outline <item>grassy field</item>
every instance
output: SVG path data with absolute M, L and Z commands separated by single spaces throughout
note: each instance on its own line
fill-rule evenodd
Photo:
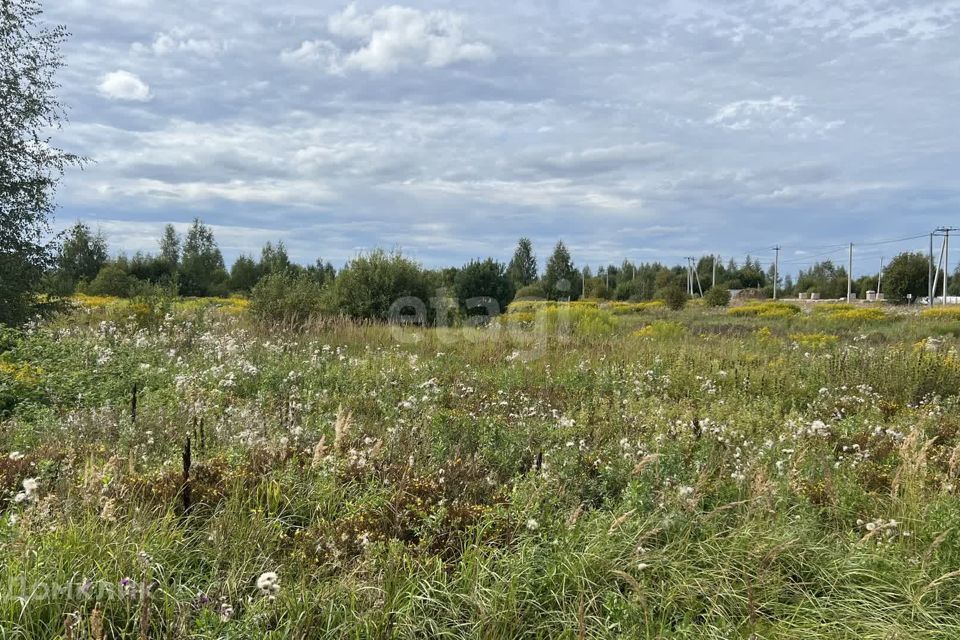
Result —
M 960 626 L 960 313 L 950 310 L 924 314 L 827 304 L 808 309 L 773 303 L 715 310 L 697 306 L 676 313 L 657 305 L 524 305 L 486 328 L 405 329 L 330 322 L 295 331 L 254 325 L 241 302 L 209 300 L 152 306 L 89 298 L 74 312 L 27 330 L 0 334 L 0 639 L 83 638 L 958 638 Z

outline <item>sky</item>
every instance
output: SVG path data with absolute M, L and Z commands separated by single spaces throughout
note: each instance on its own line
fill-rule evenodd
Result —
M 680 263 L 685 256 L 753 254 L 768 265 L 778 244 L 785 273 L 820 259 L 847 260 L 846 243 L 855 242 L 855 272 L 874 271 L 880 258 L 929 246 L 921 236 L 939 225 L 960 224 L 960 1 L 775 0 L 770 2 L 574 0 L 344 2 L 310 1 L 53 0 L 45 2 L 45 20 L 64 24 L 73 35 L 65 46 L 60 96 L 69 107 L 69 121 L 57 138 L 59 145 L 92 160 L 83 171 L 70 171 L 59 193 L 58 229 L 81 219 L 104 230 L 114 250 L 154 252 L 164 223 L 183 229 L 197 216 L 213 227 L 228 263 L 241 253 L 257 254 L 266 241 L 284 241 L 294 261 L 342 263 L 375 247 L 401 251 L 430 267 L 456 265 L 481 256 L 508 260 L 520 235 L 532 238 L 542 265 L 557 240 L 564 240 L 579 266 L 634 260 Z

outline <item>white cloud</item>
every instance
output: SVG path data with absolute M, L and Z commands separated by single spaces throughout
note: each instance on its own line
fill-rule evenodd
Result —
M 118 70 L 104 75 L 98 87 L 100 94 L 111 100 L 146 102 L 152 99 L 152 94 L 149 86 L 136 75 L 125 70 Z
M 712 124 L 716 124 L 732 130 L 743 130 L 766 126 L 780 121 L 797 113 L 800 106 L 797 100 L 780 96 L 775 96 L 767 100 L 743 100 L 729 103 L 719 108 L 708 122 Z
M 211 57 L 227 50 L 227 42 L 203 34 L 192 28 L 176 27 L 167 31 L 157 33 L 151 45 L 138 42 L 134 43 L 131 48 L 135 53 L 152 53 L 159 56 L 180 52 L 193 54 L 206 57 Z
M 343 11 L 330 17 L 328 21 L 328 32 L 336 38 L 358 46 L 339 46 L 330 40 L 322 39 L 304 41 L 298 49 L 286 50 L 280 56 L 285 62 L 314 63 L 331 73 L 341 73 L 347 70 L 356 70 L 380 74 L 394 72 L 404 67 L 422 67 L 439 68 L 462 62 L 479 62 L 493 59 L 495 55 L 491 47 L 482 42 L 469 40 L 464 32 L 464 20 L 461 15 L 446 11 L 423 11 L 409 7 L 393 6 L 382 7 L 369 14 L 360 13 L 352 3 Z

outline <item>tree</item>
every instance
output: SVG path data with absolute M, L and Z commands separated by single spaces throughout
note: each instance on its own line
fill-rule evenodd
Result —
M 315 280 L 305 273 L 282 269 L 265 276 L 253 287 L 250 299 L 250 311 L 254 318 L 264 322 L 282 322 L 302 326 L 321 313 L 323 304 L 323 289 Z
M 63 64 L 59 49 L 68 34 L 63 26 L 46 27 L 39 24 L 41 9 L 37 0 L 1 0 L 0 5 L 0 148 L 0 323 L 18 324 L 40 309 L 36 296 L 44 273 L 53 262 L 52 252 L 44 240 L 55 209 L 54 194 L 65 167 L 79 164 L 81 159 L 54 146 L 51 132 L 61 127 L 64 110 L 54 94 L 59 87 L 55 79 L 56 72 Z
M 904 303 L 908 301 L 908 294 L 912 294 L 913 301 L 928 295 L 929 268 L 928 258 L 924 254 L 905 252 L 895 257 L 885 269 L 882 284 L 882 290 L 887 300 L 897 303 Z
M 117 261 L 108 264 L 103 267 L 87 288 L 87 293 L 98 296 L 106 296 L 127 297 L 137 283 L 136 279 L 129 275 L 121 262 Z
M 688 300 L 688 294 L 680 287 L 676 285 L 671 285 L 658 292 L 657 298 L 663 301 L 671 310 L 678 311 L 684 308 Z
M 334 305 L 341 313 L 355 318 L 385 320 L 394 320 L 397 313 L 410 313 L 415 310 L 411 305 L 416 299 L 421 306 L 416 311 L 418 315 L 426 309 L 431 294 L 427 275 L 418 264 L 397 253 L 388 254 L 381 249 L 368 254 L 359 256 L 347 264 L 333 282 L 332 297 Z M 422 317 L 420 322 L 426 322 L 428 318 Z
M 474 298 L 491 298 L 497 302 L 500 312 L 504 311 L 512 300 L 515 293 L 514 283 L 507 275 L 507 269 L 503 264 L 489 258 L 483 261 L 472 261 L 457 272 L 454 281 L 454 286 L 458 300 L 461 305 Z M 469 314 L 486 312 L 482 309 L 468 307 L 465 311 Z
M 259 265 L 260 277 L 270 274 L 290 270 L 293 268 L 284 244 L 281 240 L 275 247 L 271 242 L 267 242 L 262 249 L 260 261 Z
M 306 267 L 306 272 L 318 285 L 325 286 L 333 282 L 336 276 L 336 271 L 331 262 L 325 262 L 318 257 L 314 265 Z
M 226 291 L 226 284 L 229 277 L 226 271 L 221 253 L 217 245 L 211 228 L 203 224 L 199 219 L 195 219 L 185 238 L 180 271 L 180 292 L 186 296 L 200 296 L 223 295 Z
M 548 261 L 544 277 L 544 288 L 551 299 L 576 299 L 580 292 L 577 285 L 582 281 L 574 266 L 569 252 L 562 241 L 558 241 L 553 253 Z
M 711 288 L 704 296 L 706 304 L 713 307 L 725 307 L 730 303 L 731 297 L 730 291 L 726 287 L 718 286 Z
M 181 240 L 179 235 L 172 224 L 167 224 L 164 229 L 163 235 L 160 240 L 160 259 L 167 263 L 171 268 L 175 272 L 180 262 L 180 256 Z
M 236 292 L 250 293 L 258 283 L 259 279 L 259 275 L 257 263 L 250 257 L 245 255 L 240 255 L 233 264 L 230 273 L 230 290 Z
M 796 285 L 799 292 L 807 292 L 818 293 L 825 299 L 846 297 L 847 287 L 847 272 L 845 268 L 836 265 L 830 260 L 816 263 L 807 270 L 800 270 Z
M 78 222 L 68 230 L 57 257 L 57 270 L 56 275 L 57 289 L 56 293 L 67 295 L 74 292 L 78 283 L 92 281 L 98 274 L 107 261 L 108 253 L 106 240 L 101 232 L 93 234 L 90 228 L 82 222 Z
M 507 274 L 516 289 L 532 284 L 536 281 L 538 274 L 538 270 L 536 258 L 534 253 L 532 243 L 529 238 L 523 237 L 519 241 L 516 249 L 507 269 Z

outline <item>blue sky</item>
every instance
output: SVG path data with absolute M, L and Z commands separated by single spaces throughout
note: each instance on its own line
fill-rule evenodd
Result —
M 256 253 L 264 242 L 283 240 L 296 260 L 330 259 L 337 265 L 372 247 L 398 248 L 429 266 L 457 264 L 482 255 L 507 260 L 519 235 L 531 236 L 542 260 L 561 238 L 581 266 L 629 259 L 680 262 L 685 255 L 751 253 L 769 262 L 774 244 L 783 245 L 784 271 L 804 266 L 819 254 L 845 261 L 844 243 L 858 242 L 856 272 L 874 270 L 881 256 L 927 246 L 923 239 L 867 247 L 867 242 L 920 235 L 939 225 L 960 223 L 960 1 L 926 2 L 800 1 L 752 2 L 523 0 L 507 3 L 408 0 L 400 5 L 314 1 L 61 0 L 46 3 L 46 19 L 65 24 L 73 35 L 65 49 L 62 96 L 71 112 L 59 143 L 96 161 L 81 172 L 70 172 L 60 193 L 59 227 L 81 218 L 105 230 L 114 249 L 153 250 L 164 223 L 185 227 L 196 216 L 213 225 L 228 262 L 241 252 Z

